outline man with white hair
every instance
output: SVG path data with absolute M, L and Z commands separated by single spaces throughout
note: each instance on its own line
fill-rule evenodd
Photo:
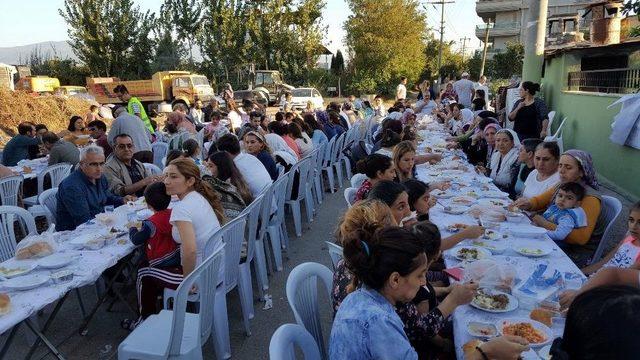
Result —
M 123 197 L 117 196 L 110 192 L 108 188 L 108 181 L 103 173 L 105 162 L 104 151 L 100 146 L 91 145 L 81 149 L 80 154 L 80 161 L 77 169 L 73 172 L 60 183 L 56 197 L 57 202 L 56 217 L 56 231 L 73 230 L 78 226 L 92 219 L 97 214 L 102 213 L 105 206 L 109 205 L 118 206 L 127 201 L 135 199 L 135 197 L 127 196 Z
M 458 95 L 458 102 L 462 104 L 466 108 L 471 108 L 471 105 L 474 93 L 474 83 L 469 79 L 469 75 L 466 71 L 461 74 L 461 79 L 457 81 L 453 84 L 453 88 Z
M 144 163 L 153 163 L 153 155 L 151 145 L 151 135 L 140 118 L 134 115 L 128 114 L 126 107 L 116 107 L 113 111 L 114 120 L 111 125 L 107 138 L 110 145 L 114 148 L 114 143 L 115 137 L 121 134 L 126 134 L 130 136 L 136 149 L 133 158 Z

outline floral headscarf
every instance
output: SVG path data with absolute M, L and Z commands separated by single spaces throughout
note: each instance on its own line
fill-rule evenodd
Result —
M 563 155 L 568 155 L 574 158 L 580 165 L 584 174 L 582 179 L 584 183 L 597 190 L 599 186 L 597 179 L 596 174 L 591 155 L 587 152 L 580 150 L 575 149 L 571 149 L 564 152 Z
M 488 123 L 483 131 L 483 134 L 486 135 L 486 133 L 487 129 L 492 128 L 494 128 L 496 131 L 497 134 L 497 131 L 502 130 L 502 128 L 499 124 L 495 123 L 490 123 L 489 125 Z

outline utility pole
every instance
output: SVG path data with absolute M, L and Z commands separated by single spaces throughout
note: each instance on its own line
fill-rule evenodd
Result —
M 485 66 L 487 53 L 489 37 L 489 32 L 492 25 L 490 21 L 485 24 L 485 27 L 486 25 L 483 50 L 481 66 L 479 77 L 482 77 L 484 73 Z
M 548 4 L 548 0 L 530 0 L 529 3 L 528 15 L 524 45 L 523 80 L 527 80 L 535 82 L 539 82 L 541 78 L 542 67 L 544 62 L 544 51 L 546 31 Z
M 440 33 L 440 38 L 439 51 L 437 67 L 436 72 L 438 76 L 437 81 L 440 86 L 440 70 L 442 62 L 443 43 L 444 39 L 443 40 L 444 30 L 444 5 L 454 3 L 454 1 L 449 1 L 441 0 L 437 1 L 430 2 L 427 4 L 437 5 L 441 5 L 441 10 Z
M 467 40 L 471 40 L 471 38 L 465 37 L 463 38 L 461 38 L 460 41 L 462 41 L 462 61 L 464 65 L 465 56 L 465 54 L 466 44 Z

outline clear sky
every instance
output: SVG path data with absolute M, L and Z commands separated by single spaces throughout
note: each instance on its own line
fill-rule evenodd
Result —
M 2 7 L 0 14 L 0 23 L 3 29 L 0 33 L 0 47 L 10 47 L 48 41 L 68 40 L 66 24 L 57 11 L 64 4 L 64 0 L 16 0 Z M 460 42 L 460 38 L 467 37 L 471 38 L 471 48 L 479 47 L 479 41 L 474 34 L 475 25 L 481 21 L 475 14 L 475 0 L 455 0 L 454 4 L 445 5 L 445 39 Z M 326 0 L 327 5 L 323 14 L 324 22 L 328 27 L 325 43 L 329 49 L 335 52 L 339 48 L 345 49 L 342 43 L 344 36 L 342 25 L 350 13 L 345 0 Z M 440 6 L 427 5 L 432 0 L 421 0 L 427 12 L 428 24 L 431 28 L 439 29 L 440 13 Z M 157 12 L 163 0 L 134 0 L 144 9 L 148 9 Z M 435 37 L 439 37 L 439 33 L 435 33 Z

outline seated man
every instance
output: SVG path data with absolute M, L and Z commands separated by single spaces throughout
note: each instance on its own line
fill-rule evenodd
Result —
M 226 134 L 219 139 L 217 145 L 219 151 L 226 151 L 231 157 L 247 184 L 254 198 L 258 196 L 264 188 L 272 184 L 272 180 L 264 165 L 262 163 L 257 157 L 240 151 L 240 146 L 238 138 L 232 134 Z
M 48 150 L 49 156 L 48 165 L 52 165 L 60 163 L 67 163 L 75 165 L 79 162 L 79 150 L 76 145 L 72 143 L 59 138 L 54 132 L 46 132 L 42 137 L 43 146 Z
M 107 135 L 108 142 L 113 146 L 115 136 L 122 134 L 128 134 L 133 140 L 135 148 L 134 158 L 145 163 L 153 163 L 153 155 L 150 142 L 151 136 L 144 123 L 137 116 L 129 114 L 124 106 L 114 108 L 113 113 L 114 119 L 111 124 L 111 127 Z
M 119 134 L 114 139 L 114 154 L 106 161 L 104 172 L 109 184 L 109 190 L 116 195 L 120 196 L 131 195 L 142 196 L 147 185 L 159 180 L 161 177 L 152 175 L 145 167 L 143 163 L 133 158 L 135 148 L 132 138 L 126 134 Z
M 31 146 L 37 146 L 40 142 L 39 138 L 36 135 L 35 125 L 30 122 L 23 122 L 18 125 L 18 135 L 15 136 L 5 145 L 2 156 L 2 164 L 6 166 L 16 166 L 18 162 L 29 158 L 29 151 Z
M 105 155 L 107 159 L 112 152 L 112 148 L 109 143 L 107 137 L 107 129 L 106 125 L 103 121 L 99 120 L 92 120 L 87 126 L 90 132 L 92 138 L 96 140 L 97 145 L 103 148 Z
M 83 148 L 80 152 L 80 160 L 78 168 L 60 183 L 56 198 L 57 202 L 56 219 L 56 231 L 72 230 L 91 219 L 97 214 L 102 213 L 106 205 L 118 206 L 135 198 L 130 196 L 122 197 L 112 194 L 108 189 L 108 183 L 103 171 L 105 160 L 103 149 L 94 145 Z

